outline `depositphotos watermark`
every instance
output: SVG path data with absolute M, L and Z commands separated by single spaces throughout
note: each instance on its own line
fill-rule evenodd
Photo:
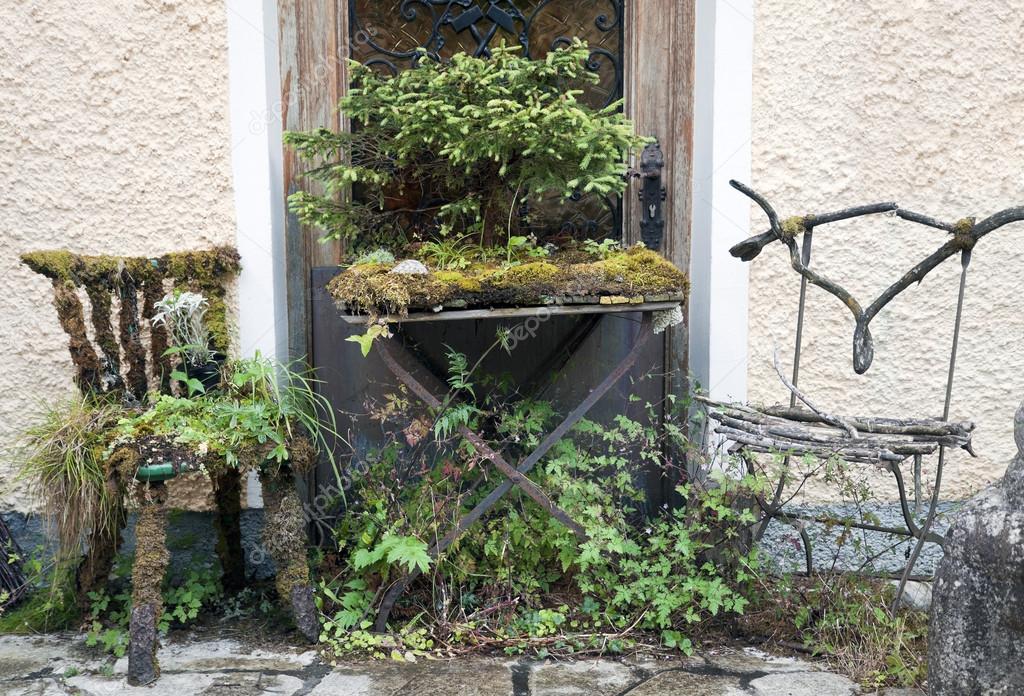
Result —
M 352 487 L 356 479 L 366 474 L 371 466 L 366 461 L 356 461 L 339 474 L 337 481 L 318 488 L 318 492 L 311 500 L 302 504 L 301 513 L 305 526 L 311 524 L 330 529 L 327 523 L 328 513 L 339 500 L 343 500 L 345 495 Z M 243 542 L 243 549 L 247 561 L 253 565 L 262 565 L 270 556 L 264 544 L 269 530 L 264 529 L 263 535 L 259 541 Z M 274 537 L 274 547 L 286 544 L 289 530 L 276 529 L 271 532 Z

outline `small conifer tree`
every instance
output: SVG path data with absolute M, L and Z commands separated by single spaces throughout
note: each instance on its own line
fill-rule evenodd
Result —
M 321 185 L 290 196 L 290 207 L 304 223 L 322 228 L 325 239 L 345 239 L 350 248 L 391 247 L 453 235 L 479 241 L 483 246 L 500 245 L 530 224 L 530 202 L 554 196 L 567 199 L 577 193 L 613 196 L 623 192 L 629 152 L 643 143 L 616 103 L 597 110 L 580 101 L 580 86 L 598 79 L 585 65 L 590 51 L 578 40 L 535 61 L 519 56 L 516 48 L 498 47 L 489 59 L 460 54 L 443 63 L 424 58 L 417 67 L 385 77 L 368 67 L 353 63 L 351 88 L 338 107 L 352 122 L 351 132 L 336 132 L 323 128 L 310 132 L 287 132 L 284 140 L 315 166 L 307 175 Z

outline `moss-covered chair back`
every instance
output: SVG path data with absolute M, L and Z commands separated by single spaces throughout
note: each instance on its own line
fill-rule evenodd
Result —
M 219 247 L 208 250 L 171 253 L 155 257 L 82 256 L 64 250 L 24 253 L 20 260 L 34 271 L 51 279 L 58 318 L 69 339 L 69 350 L 75 369 L 75 381 L 85 395 L 125 390 L 141 400 L 150 387 L 150 376 L 155 380 L 154 387 L 169 393 L 173 359 L 167 354 L 168 336 L 164 326 L 151 326 L 156 304 L 172 287 L 203 293 L 208 302 L 207 323 L 215 350 L 226 353 L 229 343 L 225 297 L 227 282 L 240 271 L 239 254 L 232 247 Z M 90 339 L 79 291 L 84 291 L 90 306 L 89 316 L 95 343 Z M 118 301 L 117 333 L 111 320 L 115 297 Z M 149 326 L 149 358 L 143 342 L 143 326 Z

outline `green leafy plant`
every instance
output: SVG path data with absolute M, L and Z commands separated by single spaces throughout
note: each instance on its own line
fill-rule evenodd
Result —
M 422 652 L 426 642 L 453 650 L 492 648 L 540 655 L 621 652 L 643 645 L 692 653 L 701 627 L 718 616 L 743 614 L 749 601 L 747 593 L 759 573 L 759 557 L 745 546 L 742 534 L 756 519 L 743 503 L 760 484 L 752 477 L 716 475 L 705 481 L 679 484 L 676 493 L 688 502 L 684 508 L 644 510 L 645 495 L 634 482 L 636 461 L 675 476 L 665 452 L 690 449 L 682 428 L 672 419 L 661 423 L 660 405 L 636 403 L 634 415 L 623 414 L 606 425 L 584 420 L 543 459 L 530 477 L 583 527 L 589 539 L 584 544 L 532 500 L 513 488 L 479 525 L 471 526 L 453 547 L 434 561 L 427 553 L 428 542 L 440 537 L 489 490 L 487 467 L 474 466 L 475 449 L 459 435 L 460 424 L 487 430 L 509 456 L 530 451 L 550 429 L 556 410 L 547 402 L 511 398 L 502 380 L 473 380 L 476 367 L 451 347 L 447 352 L 450 392 L 443 408 L 420 417 L 409 411 L 408 401 L 389 400 L 388 416 L 435 434 L 428 460 L 421 444 L 408 446 L 409 425 L 393 441 L 368 456 L 365 474 L 356 481 L 351 503 L 336 527 L 341 571 L 320 581 L 319 600 L 324 616 L 322 639 L 336 652 L 365 651 L 378 656 Z M 371 627 L 379 588 L 415 568 L 425 574 L 410 590 L 386 640 L 364 633 Z
M 518 55 L 516 48 L 497 47 L 487 59 L 458 54 L 442 64 L 425 58 L 417 66 L 392 77 L 381 76 L 368 66 L 351 65 L 352 87 L 339 106 L 355 127 L 349 132 L 316 131 L 285 133 L 285 140 L 303 158 L 318 164 L 309 174 L 322 186 L 323 195 L 303 190 L 290 196 L 290 207 L 303 222 L 323 228 L 326 238 L 354 241 L 357 247 L 378 244 L 395 247 L 406 241 L 457 234 L 477 236 L 486 247 L 518 233 L 525 220 L 514 213 L 521 202 L 555 196 L 565 199 L 577 192 L 608 196 L 624 191 L 627 154 L 642 143 L 616 103 L 598 111 L 577 100 L 582 91 L 572 87 L 598 79 L 586 66 L 590 50 L 579 41 L 550 52 L 544 60 L 531 61 Z M 353 189 L 357 195 L 338 196 Z
M 396 259 L 393 253 L 386 249 L 377 249 L 363 253 L 351 264 L 355 266 L 375 264 L 387 265 L 395 263 Z
M 467 268 L 470 263 L 470 258 L 474 251 L 473 247 L 468 241 L 468 235 L 458 237 L 429 241 L 422 244 L 419 249 L 419 257 L 438 270 L 461 270 Z
M 129 557 L 122 557 L 112 583 L 122 585 L 122 591 L 111 594 L 106 590 L 91 592 L 86 643 L 89 647 L 98 647 L 116 657 L 122 657 L 128 648 L 131 604 L 130 578 L 127 571 L 130 566 Z M 158 630 L 164 635 L 173 627 L 184 627 L 196 621 L 202 610 L 214 607 L 222 596 L 218 573 L 207 564 L 194 564 L 185 571 L 183 579 L 178 581 L 168 577 L 163 584 L 163 612 L 158 622 Z
M 372 324 L 364 334 L 350 336 L 345 339 L 348 342 L 353 342 L 359 345 L 363 357 L 367 357 L 372 349 L 373 342 L 379 338 L 388 338 L 392 335 L 386 326 L 381 324 Z
M 589 253 L 603 260 L 608 258 L 622 249 L 621 245 L 617 240 L 611 239 L 606 239 L 601 241 L 589 240 L 584 240 L 584 250 Z
M 314 389 L 315 379 L 307 373 L 290 369 L 257 354 L 254 358 L 232 361 L 224 366 L 226 388 L 219 393 L 195 394 L 188 398 L 162 394 L 149 409 L 121 420 L 116 429 L 117 438 L 111 449 L 124 442 L 130 442 L 142 434 L 167 437 L 203 456 L 212 455 L 223 458 L 227 466 L 236 467 L 243 463 L 260 466 L 283 463 L 289 459 L 288 443 L 298 435 L 308 436 L 315 448 L 332 457 L 326 436 L 334 433 L 335 422 L 330 404 Z

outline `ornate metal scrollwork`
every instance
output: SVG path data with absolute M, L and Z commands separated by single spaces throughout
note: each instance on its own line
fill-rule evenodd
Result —
M 582 99 L 596 107 L 606 106 L 620 99 L 623 93 L 624 21 L 625 0 L 349 0 L 349 27 L 352 58 L 396 75 L 403 68 L 413 67 L 425 56 L 435 60 L 442 60 L 459 51 L 482 57 L 490 56 L 494 47 L 502 43 L 518 45 L 526 57 L 542 58 L 551 50 L 570 44 L 574 36 L 586 40 L 591 48 L 586 66 L 600 78 L 596 85 L 585 85 Z M 622 237 L 622 199 L 606 200 L 591 196 L 575 196 L 570 207 L 553 200 L 533 207 L 543 209 L 541 226 L 550 228 L 552 223 L 565 235 L 592 237 Z M 559 218 L 555 221 L 548 219 L 556 212 Z
M 548 51 L 568 44 L 574 36 L 588 41 L 592 48 L 587 67 L 600 75 L 601 81 L 593 91 L 595 105 L 607 105 L 621 98 L 623 82 L 623 26 L 624 0 L 351 0 L 349 4 L 352 56 L 361 62 L 396 73 L 404 67 L 414 66 L 423 54 L 438 61 L 460 50 L 476 56 L 490 56 L 492 47 L 503 41 L 520 46 L 527 57 L 542 58 Z

